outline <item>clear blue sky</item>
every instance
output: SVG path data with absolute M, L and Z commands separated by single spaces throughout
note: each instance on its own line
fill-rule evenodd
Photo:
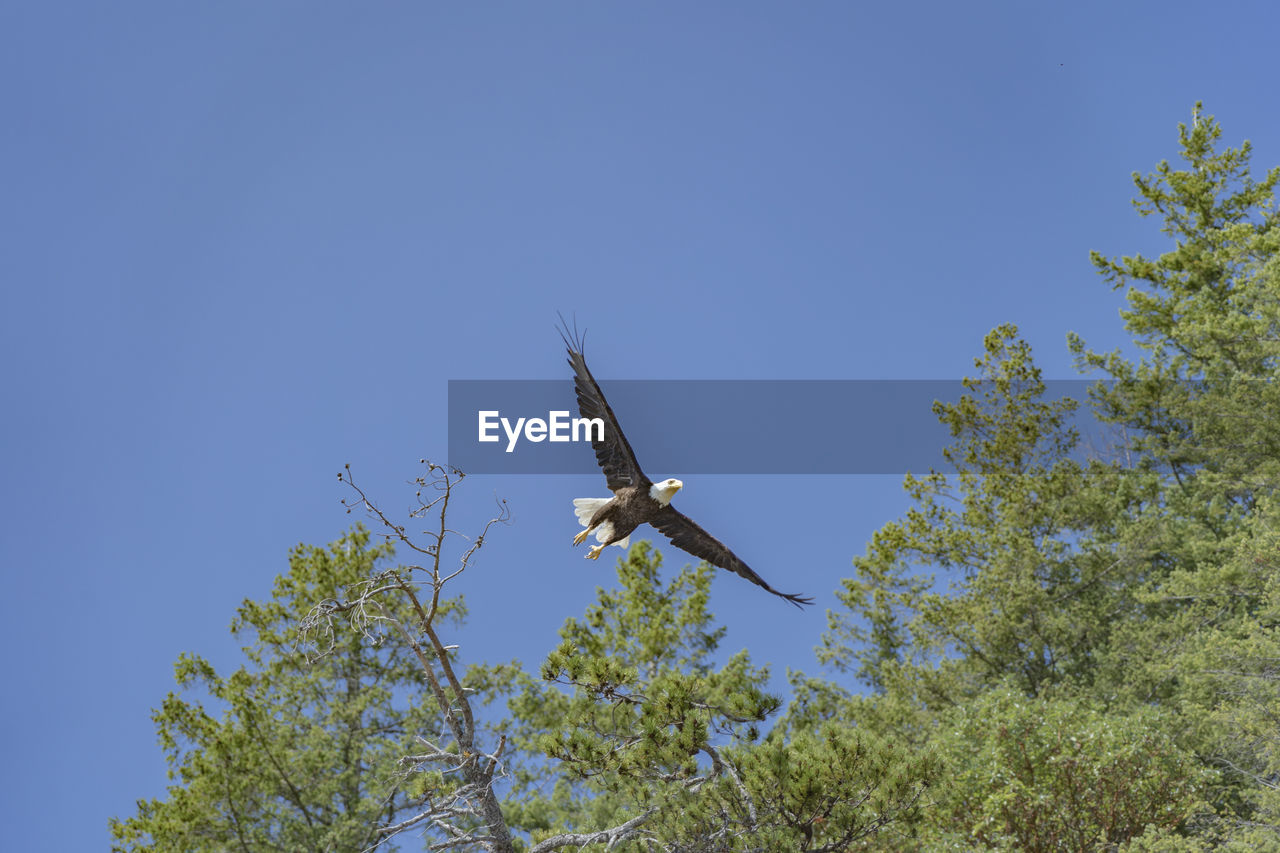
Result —
M 553 317 L 561 309 L 592 330 L 592 368 L 607 378 L 943 378 L 963 375 L 991 326 L 1018 322 L 1050 377 L 1072 376 L 1063 335 L 1075 330 L 1100 349 L 1121 345 L 1120 298 L 1093 274 L 1086 254 L 1161 250 L 1156 224 L 1132 213 L 1130 174 L 1176 154 L 1176 126 L 1201 98 L 1234 144 L 1252 138 L 1258 170 L 1280 163 L 1273 4 L 1123 3 L 432 3 L 10 4 L 0 16 L 0 258 L 3 264 L 4 529 L 0 549 L 6 605 L 0 627 L 8 661 L 0 713 L 5 771 L 0 803 L 8 850 L 102 850 L 107 819 L 164 790 L 164 764 L 147 714 L 171 687 L 171 663 L 184 649 L 229 668 L 239 660 L 226 628 L 240 599 L 265 596 L 294 542 L 328 543 L 347 527 L 335 474 L 346 462 L 388 506 L 407 500 L 418 457 L 444 458 L 447 379 L 568 377 Z M 820 607 L 803 614 L 731 576 L 718 577 L 711 605 L 729 629 L 727 649 L 750 648 L 756 662 L 809 670 L 834 591 L 874 529 L 906 507 L 895 477 L 689 478 L 678 502 L 781 588 L 816 594 Z M 579 615 L 611 571 L 570 550 L 572 496 L 602 493 L 600 477 L 473 478 L 460 525 L 487 512 L 495 492 L 509 499 L 515 516 L 460 585 L 475 614 L 459 640 L 468 659 L 540 661 L 566 616 Z

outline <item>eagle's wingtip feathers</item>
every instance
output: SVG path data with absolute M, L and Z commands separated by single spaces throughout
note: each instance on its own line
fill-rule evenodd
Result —
M 770 591 L 783 598 L 799 608 L 803 610 L 804 606 L 810 606 L 814 604 L 815 600 L 812 596 L 807 596 L 796 594 L 786 594 L 770 589 Z
M 556 311 L 561 324 L 557 330 L 570 353 L 578 355 L 582 355 L 584 351 L 586 329 L 579 333 L 575 313 L 572 330 L 560 311 Z

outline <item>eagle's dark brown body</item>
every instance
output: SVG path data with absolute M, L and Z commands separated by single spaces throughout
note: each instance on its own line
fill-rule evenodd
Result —
M 659 502 L 649 495 L 649 488 L 633 487 L 623 487 L 615 492 L 614 498 L 594 513 L 588 523 L 587 532 L 591 533 L 598 526 L 608 523 L 612 529 L 611 534 L 601 544 L 606 546 L 627 538 L 640 524 L 649 523 L 668 505 Z

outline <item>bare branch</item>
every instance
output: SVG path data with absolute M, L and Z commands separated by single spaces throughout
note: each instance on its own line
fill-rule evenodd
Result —
M 753 833 L 757 832 L 758 824 L 758 817 L 753 798 L 740 777 L 733 765 L 722 757 L 717 749 L 708 744 L 702 748 L 711 759 L 713 764 L 713 772 L 717 775 L 727 775 L 735 786 L 747 810 L 749 821 L 748 829 Z
M 624 823 L 611 828 L 585 833 L 565 833 L 546 839 L 531 847 L 529 853 L 542 853 L 570 846 L 584 847 L 591 844 L 606 844 L 606 849 L 610 849 L 615 845 L 639 834 L 645 822 L 651 817 L 655 810 L 650 809 Z
M 429 543 L 420 546 L 408 533 L 406 527 L 391 520 L 352 479 L 349 465 L 339 477 L 357 496 L 342 502 L 349 512 L 358 507 L 383 528 L 386 540 L 395 540 L 429 559 L 426 566 L 399 567 L 384 571 L 349 589 L 346 600 L 327 600 L 314 607 L 301 626 L 321 657 L 335 649 L 335 619 L 340 616 L 374 644 L 382 641 L 381 625 L 397 632 L 419 660 L 422 673 L 442 717 L 450 742 L 443 747 L 422 739 L 426 752 L 401 758 L 400 785 L 429 767 L 448 780 L 441 790 L 426 795 L 426 807 L 416 815 L 378 830 L 379 842 L 420 825 L 445 836 L 427 849 L 482 849 L 503 853 L 514 851 L 512 838 L 492 785 L 504 773 L 500 759 L 507 742 L 502 735 L 494 751 L 486 753 L 477 747 L 477 727 L 469 696 L 474 691 L 462 685 L 451 655 L 459 646 L 442 642 L 436 626 L 444 586 L 467 569 L 494 524 L 508 522 L 510 517 L 505 501 L 499 501 L 499 513 L 485 524 L 478 536 L 470 538 L 446 526 L 452 489 L 464 478 L 462 472 L 422 460 L 428 473 L 416 479 L 418 505 L 409 511 L 410 518 L 434 517 L 433 529 L 421 531 Z M 442 574 L 441 559 L 446 539 L 452 536 L 468 541 L 455 569 Z M 431 599 L 425 607 L 413 578 L 414 571 L 428 575 Z M 383 601 L 396 595 L 409 605 L 411 617 L 400 617 Z M 418 641 L 425 634 L 428 646 Z M 435 493 L 424 500 L 422 492 Z

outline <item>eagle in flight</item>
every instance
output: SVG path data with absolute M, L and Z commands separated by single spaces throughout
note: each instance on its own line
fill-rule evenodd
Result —
M 605 474 L 613 498 L 578 498 L 573 501 L 577 518 L 585 528 L 572 540 L 575 546 L 581 544 L 594 532 L 599 544 L 591 547 L 585 557 L 595 560 L 610 543 L 627 548 L 630 534 L 641 524 L 648 523 L 664 535 L 677 547 L 720 568 L 733 572 L 799 607 L 814 603 L 811 597 L 781 593 L 772 587 L 727 547 L 669 504 L 684 483 L 677 479 L 668 479 L 655 484 L 645 475 L 600 388 L 587 366 L 583 352 L 584 339 L 563 326 L 561 334 L 568 351 L 568 361 L 575 373 L 575 388 L 581 417 L 600 420 L 604 423 L 603 438 L 594 430 L 592 445 L 599 465 Z

